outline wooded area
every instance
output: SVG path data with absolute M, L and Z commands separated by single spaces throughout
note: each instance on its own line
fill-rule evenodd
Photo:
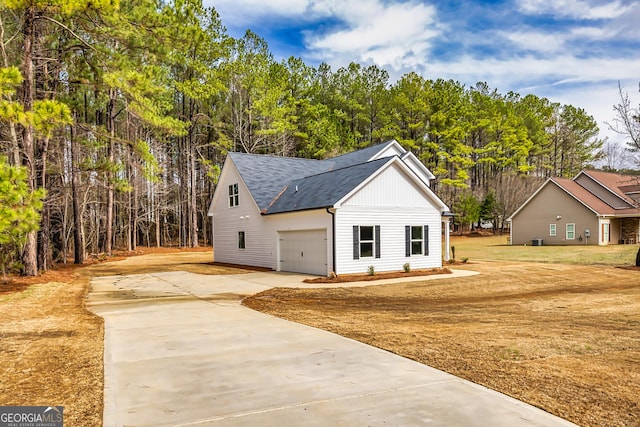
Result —
M 534 95 L 502 94 L 481 82 L 470 88 L 452 80 L 428 79 L 411 72 L 393 83 L 383 68 L 355 64 L 334 71 L 327 63 L 312 67 L 299 58 L 276 61 L 265 41 L 249 30 L 241 40 L 229 37 L 214 8 L 204 8 L 200 0 L 153 1 L 83 0 L 4 0 L 0 6 L 0 122 L 0 161 L 13 171 L 24 167 L 34 211 L 40 211 L 40 227 L 23 231 L 24 238 L 2 242 L 4 266 L 18 261 L 24 274 L 33 275 L 69 258 L 80 264 L 91 254 L 110 254 L 114 248 L 134 250 L 138 244 L 153 246 L 194 246 L 211 243 L 207 210 L 227 151 L 318 158 L 325 158 L 394 138 L 414 152 L 437 177 L 437 193 L 457 212 L 462 222 L 479 216 L 481 201 L 483 218 L 506 218 L 546 176 L 572 176 L 602 153 L 596 121 L 582 108 L 554 103 Z M 46 189 L 41 211 L 36 203 Z M 0 229 L 0 233 L 12 231 L 10 226 Z

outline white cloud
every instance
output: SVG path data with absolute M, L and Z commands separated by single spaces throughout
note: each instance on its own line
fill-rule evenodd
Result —
M 252 24 L 265 17 L 270 17 L 274 16 L 282 18 L 291 18 L 293 17 L 302 19 L 312 6 L 313 0 L 279 0 L 275 1 L 253 0 L 203 0 L 203 4 L 209 7 L 213 6 L 220 15 L 225 25 L 231 23 L 239 26 Z
M 561 17 L 590 20 L 609 19 L 620 17 L 631 10 L 636 7 L 636 3 L 625 4 L 617 0 L 604 3 L 601 1 L 567 0 L 556 0 L 552 1 L 544 0 L 521 0 L 518 5 L 521 12 L 532 15 L 545 14 L 552 14 Z
M 533 30 L 531 31 L 501 32 L 497 34 L 508 40 L 521 49 L 543 53 L 552 53 L 562 50 L 565 44 L 565 37 L 563 34 L 553 33 L 544 33 Z
M 544 81 L 546 86 L 582 83 L 595 83 L 605 81 L 632 81 L 640 76 L 640 62 L 633 59 L 579 58 L 567 55 L 550 58 L 538 58 L 532 55 L 507 59 L 487 58 L 474 58 L 467 55 L 450 62 L 432 62 L 425 68 L 430 75 L 456 79 L 466 83 L 474 83 L 480 80 L 488 82 L 502 91 L 523 88 L 539 90 L 540 86 L 529 86 L 535 82 Z
M 350 0 L 328 4 L 328 2 L 317 2 L 329 7 L 325 10 L 341 21 L 341 25 L 320 34 L 307 33 L 306 42 L 307 47 L 316 57 L 331 58 L 342 64 L 354 61 L 372 62 L 381 67 L 390 66 L 396 69 L 417 65 L 417 61 L 424 59 L 428 56 L 431 40 L 440 33 L 436 23 L 436 11 L 434 7 L 414 2 L 392 3 L 384 3 L 378 0 Z

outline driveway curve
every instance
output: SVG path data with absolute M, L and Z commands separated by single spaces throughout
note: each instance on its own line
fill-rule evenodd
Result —
M 105 391 L 104 426 L 330 426 L 418 426 L 568 426 L 573 424 L 510 397 L 402 357 L 331 333 L 280 319 L 244 307 L 239 303 L 243 297 L 275 286 L 302 287 L 303 275 L 268 272 L 215 276 L 178 272 L 94 278 L 87 303 L 88 308 L 105 319 Z

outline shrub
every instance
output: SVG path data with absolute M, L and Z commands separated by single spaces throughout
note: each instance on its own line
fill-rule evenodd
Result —
M 411 271 L 410 262 L 409 264 L 408 262 L 403 265 L 403 269 L 405 273 L 409 273 Z
M 367 274 L 371 276 L 375 275 L 375 268 L 372 264 L 371 266 L 369 266 L 367 270 Z

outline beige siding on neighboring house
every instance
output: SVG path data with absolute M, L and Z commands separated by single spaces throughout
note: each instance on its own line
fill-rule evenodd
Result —
M 595 213 L 579 202 L 550 180 L 545 185 L 512 219 L 511 242 L 516 245 L 531 244 L 533 239 L 543 239 L 544 245 L 583 245 L 587 243 L 584 237 L 584 230 L 589 229 L 591 233 L 588 243 L 597 245 L 600 232 L 598 219 Z M 566 224 L 575 224 L 575 237 L 572 241 L 566 238 Z M 556 237 L 550 236 L 550 224 L 556 224 Z M 578 239 L 581 235 L 583 240 Z

